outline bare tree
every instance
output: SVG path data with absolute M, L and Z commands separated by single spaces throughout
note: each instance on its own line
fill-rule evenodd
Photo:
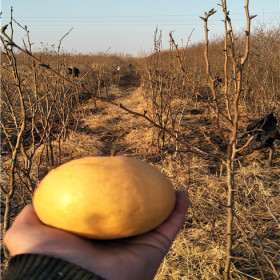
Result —
M 245 40 L 243 56 L 239 57 L 236 53 L 235 39 L 231 22 L 227 8 L 226 0 L 221 0 L 221 4 L 224 14 L 225 33 L 224 40 L 224 95 L 225 104 L 222 104 L 222 99 L 217 94 L 216 87 L 217 79 L 213 74 L 211 70 L 211 63 L 209 57 L 208 19 L 217 12 L 213 8 L 200 18 L 204 21 L 205 40 L 204 57 L 205 57 L 206 71 L 212 95 L 212 103 L 208 105 L 215 115 L 216 119 L 216 128 L 222 140 L 227 146 L 227 151 L 220 159 L 226 167 L 227 173 L 227 227 L 226 231 L 227 245 L 227 256 L 225 265 L 224 276 L 226 280 L 230 278 L 230 271 L 232 259 L 232 254 L 234 239 L 233 233 L 235 208 L 234 207 L 234 197 L 235 187 L 234 178 L 236 157 L 238 150 L 245 148 L 243 147 L 238 149 L 236 144 L 237 142 L 239 118 L 239 107 L 240 97 L 242 94 L 242 90 L 244 78 L 243 71 L 248 59 L 250 46 L 250 40 L 251 20 L 256 16 L 250 16 L 249 11 L 249 0 L 245 0 L 245 10 L 247 21 L 247 25 L 245 33 Z M 230 93 L 228 88 L 228 75 L 229 59 L 231 61 L 234 85 L 234 91 Z M 180 68 L 190 80 L 189 75 L 183 66 L 178 48 L 170 32 L 170 37 L 175 47 Z M 230 132 L 227 138 L 224 132 L 228 130 L 230 127 Z M 198 93 L 200 94 L 198 86 L 194 86 Z M 222 108 L 227 108 L 224 114 Z M 232 105 L 229 101 L 233 100 Z M 215 149 L 220 150 L 218 146 Z M 230 94 L 233 96 L 228 98 Z M 227 124 L 225 128 L 225 123 Z

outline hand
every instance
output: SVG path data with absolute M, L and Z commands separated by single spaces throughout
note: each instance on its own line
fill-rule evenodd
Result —
M 42 254 L 62 259 L 77 265 L 106 279 L 114 280 L 121 279 L 125 280 L 131 279 L 136 280 L 153 279 L 163 259 L 180 229 L 184 221 L 186 212 L 189 205 L 189 201 L 184 191 L 177 191 L 175 208 L 167 220 L 157 228 L 145 234 L 134 237 L 124 239 L 105 241 L 99 241 L 86 239 L 64 231 L 44 225 L 37 216 L 32 205 L 27 205 L 16 218 L 11 227 L 4 236 L 4 242 L 12 256 L 19 254 L 29 253 Z

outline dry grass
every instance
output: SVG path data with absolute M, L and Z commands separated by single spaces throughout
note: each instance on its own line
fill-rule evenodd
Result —
M 77 103 L 71 114 L 71 125 L 64 140 L 57 142 L 57 136 L 61 123 L 55 122 L 58 127 L 52 137 L 53 155 L 61 154 L 55 158 L 54 166 L 51 166 L 46 150 L 46 146 L 42 145 L 36 150 L 30 175 L 36 183 L 52 168 L 62 163 L 78 157 L 89 156 L 109 155 L 112 149 L 117 150 L 119 154 L 143 159 L 158 167 L 172 182 L 175 189 L 185 189 L 189 193 L 191 204 L 184 226 L 164 260 L 156 276 L 156 280 L 209 279 L 222 279 L 226 255 L 227 192 L 226 185 L 226 173 L 220 162 L 212 159 L 199 157 L 191 153 L 175 152 L 175 142 L 167 137 L 164 150 L 157 146 L 158 131 L 143 119 L 127 113 L 117 107 L 109 106 L 91 98 Z M 233 264 L 231 272 L 231 279 L 276 279 L 273 269 L 280 270 L 280 240 L 279 227 L 271 212 L 279 219 L 280 213 L 279 197 L 280 175 L 280 145 L 276 142 L 273 166 L 267 167 L 267 151 L 248 152 L 241 155 L 235 163 L 236 167 L 235 182 L 236 187 L 235 198 L 235 210 Z M 203 136 L 202 130 L 214 143 L 219 143 L 219 138 L 213 126 L 213 117 L 204 101 L 197 98 L 190 85 L 185 82 L 179 71 L 174 74 L 176 59 L 168 53 L 162 53 L 160 69 L 165 74 L 157 80 L 152 80 L 150 84 L 147 79 L 147 68 L 154 66 L 153 57 L 137 59 L 110 57 L 98 56 L 94 57 L 84 56 L 65 56 L 62 60 L 65 66 L 72 64 L 80 68 L 83 77 L 79 82 L 84 84 L 86 88 L 94 90 L 96 86 L 94 79 L 98 73 L 106 74 L 120 64 L 123 70 L 120 80 L 110 80 L 108 98 L 122 104 L 135 111 L 152 115 L 151 102 L 147 97 L 148 88 L 153 84 L 155 90 L 164 84 L 157 83 L 164 77 L 168 77 L 163 82 L 170 81 L 169 70 L 174 78 L 174 87 L 166 89 L 167 93 L 174 93 L 170 102 L 173 114 L 177 113 L 176 122 L 181 115 L 180 135 L 183 139 L 210 152 L 213 150 L 212 144 Z M 246 127 L 249 121 L 261 116 L 276 105 L 275 113 L 279 120 L 279 96 L 275 96 L 275 88 L 270 83 L 269 77 L 261 76 L 261 71 L 252 59 L 253 69 L 247 69 L 248 80 L 245 86 L 245 92 L 240 109 L 241 113 L 240 130 Z M 197 45 L 185 50 L 184 57 L 188 67 L 193 69 L 193 77 L 198 80 L 199 86 L 205 87 L 205 76 L 202 72 L 201 46 Z M 14 197 L 11 219 L 31 200 L 32 192 L 17 178 L 18 188 Z M 2 180 L 5 188 L 9 179 L 8 171 L 11 165 L 10 152 L 6 149 L 2 156 Z M 42 94 L 48 85 L 52 91 L 55 86 L 55 80 L 40 69 Z M 213 60 L 217 62 L 213 67 L 218 75 L 221 71 L 220 58 L 214 50 L 221 46 L 219 41 L 212 46 Z M 22 76 L 31 71 L 26 57 L 19 55 L 19 65 Z M 9 87 L 10 93 L 15 91 L 8 68 L 3 71 L 4 81 Z M 277 62 L 274 66 L 273 77 L 278 85 L 280 69 Z M 42 55 L 47 62 L 55 65 L 55 58 L 52 54 Z M 270 104 L 260 103 L 257 98 L 265 92 L 268 94 L 260 100 L 272 98 Z M 136 69 L 132 76 L 127 67 L 130 60 Z M 23 157 L 19 153 L 18 166 L 24 166 Z M 29 92 L 32 85 L 26 80 L 25 89 Z M 261 93 L 256 86 L 256 81 L 263 86 Z M 275 32 L 273 40 L 279 40 L 279 33 Z M 86 65 L 94 65 L 94 69 L 89 71 Z M 72 88 L 65 86 L 65 90 L 71 92 Z M 267 69 L 269 65 L 263 63 L 262 67 Z M 140 75 L 142 84 L 139 83 L 138 75 Z M 110 64 L 109 70 L 103 66 Z M 167 127 L 172 129 L 171 121 Z M 257 46 L 253 45 L 257 54 Z M 275 54 L 269 54 L 270 59 Z M 105 93 L 103 86 L 101 94 Z
M 163 157 L 159 155 L 156 146 L 152 146 L 153 138 L 153 127 L 140 119 L 124 113 L 119 109 L 108 107 L 98 103 L 97 108 L 91 99 L 83 106 L 84 114 L 76 131 L 70 132 L 69 137 L 62 143 L 61 150 L 63 151 L 62 162 L 84 156 L 108 155 L 113 147 L 120 154 L 144 159 L 155 165 L 170 178 L 176 189 L 187 189 L 192 205 L 186 218 L 186 223 L 163 262 L 158 272 L 156 279 L 160 280 L 203 279 L 222 279 L 222 274 L 225 255 L 225 239 L 226 211 L 222 204 L 226 202 L 225 177 L 220 175 L 220 164 L 191 155 L 182 154 L 181 157 L 167 154 Z M 247 223 L 256 231 L 267 253 L 279 268 L 280 260 L 276 252 L 280 249 L 279 238 L 279 232 L 275 223 L 266 208 L 262 197 L 268 198 L 272 212 L 279 215 L 280 211 L 279 202 L 280 169 L 279 152 L 278 150 L 273 167 L 268 169 L 265 163 L 256 154 L 250 155 L 256 159 L 249 164 L 240 162 L 236 180 L 237 188 L 236 203 L 236 212 L 241 225 L 236 225 L 236 231 L 243 235 L 238 240 L 238 246 L 234 251 L 237 257 L 232 273 L 234 279 L 255 279 L 245 276 L 249 275 L 260 279 L 255 267 L 254 257 L 252 253 L 253 248 L 258 251 L 262 250 L 258 244 L 258 239 L 252 236 L 252 231 Z M 139 111 L 143 110 L 144 104 L 141 89 L 129 88 L 124 92 L 116 87 L 111 90 L 110 94 L 129 107 Z M 39 150 L 33 161 L 38 161 Z M 199 125 L 202 115 L 195 122 Z M 23 205 L 19 200 L 15 205 Z M 266 264 L 262 270 L 268 269 Z M 53 151 L 57 151 L 56 144 Z M 266 279 L 273 279 L 267 275 Z M 45 171 L 49 171 L 47 165 Z M 266 275 L 272 274 L 268 271 Z

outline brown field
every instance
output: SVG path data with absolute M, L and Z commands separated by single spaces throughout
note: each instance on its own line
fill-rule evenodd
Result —
M 72 159 L 87 156 L 109 155 L 113 148 L 118 154 L 142 159 L 154 165 L 172 181 L 174 188 L 187 190 L 191 204 L 184 226 L 158 271 L 156 280 L 209 279 L 223 279 L 227 256 L 228 190 L 228 174 L 225 158 L 219 155 L 227 155 L 228 142 L 233 132 L 232 124 L 224 118 L 229 112 L 234 115 L 235 82 L 236 78 L 230 59 L 227 65 L 227 85 L 225 81 L 225 56 L 223 38 L 210 43 L 208 56 L 211 67 L 211 75 L 216 78 L 214 88 L 216 97 L 214 97 L 205 67 L 204 44 L 190 45 L 180 50 L 181 63 L 188 75 L 180 69 L 174 48 L 168 51 L 157 49 L 148 57 L 136 58 L 114 55 L 77 55 L 61 54 L 46 50 L 32 55 L 46 65 L 35 63 L 28 54 L 12 52 L 9 45 L 5 51 L 9 56 L 2 55 L 1 111 L 2 197 L 1 211 L 3 231 L 7 229 L 14 218 L 25 205 L 31 202 L 33 192 L 38 182 L 53 168 Z M 232 256 L 229 279 L 279 279 L 280 263 L 280 243 L 279 224 L 280 210 L 279 197 L 280 175 L 280 142 L 275 141 L 272 165 L 268 166 L 268 150 L 253 151 L 248 147 L 237 152 L 233 162 L 234 207 Z M 280 29 L 269 30 L 261 28 L 250 35 L 251 42 L 249 57 L 242 73 L 242 86 L 238 103 L 238 134 L 242 134 L 251 121 L 260 118 L 274 110 L 274 115 L 280 121 Z M 245 37 L 240 36 L 236 44 L 236 58 L 243 55 Z M 75 78 L 66 74 L 66 68 L 72 65 L 79 68 L 80 76 Z M 236 138 L 236 150 L 248 140 Z M 217 127 L 217 111 L 211 109 L 216 107 L 219 111 L 219 127 Z M 4 270 L 8 258 L 2 254 Z M 63 79 L 48 69 L 52 69 L 68 80 Z M 155 43 L 160 40 L 155 33 Z M 228 96 L 224 95 L 226 85 Z

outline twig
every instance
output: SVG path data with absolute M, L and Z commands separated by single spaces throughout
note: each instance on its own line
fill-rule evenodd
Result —
M 213 143 L 213 142 L 210 138 L 210 137 L 206 135 L 202 128 L 200 128 L 201 131 L 204 136 L 204 137 L 207 141 L 208 142 L 210 143 L 213 148 L 217 151 L 219 151 L 219 147 Z
M 216 118 L 216 125 L 221 138 L 222 138 L 225 143 L 226 141 L 222 128 L 221 130 L 220 119 L 220 115 L 221 111 L 219 107 L 216 91 L 215 83 L 216 79 L 213 76 L 211 72 L 210 64 L 209 59 L 209 45 L 208 32 L 209 34 L 208 25 L 208 18 L 217 12 L 213 9 L 211 9 L 207 14 L 205 11 L 205 17 L 199 17 L 204 20 L 205 39 L 205 43 L 204 54 L 206 65 L 206 72 L 208 76 L 209 80 L 209 84 L 212 92 L 214 105 L 214 110 Z
M 62 41 L 63 39 L 70 34 L 70 33 L 74 28 L 73 26 L 67 33 L 62 36 L 62 37 L 59 41 L 58 50 L 58 54 L 62 43 Z
M 195 153 L 205 157 L 210 157 L 222 159 L 225 159 L 225 156 L 221 154 L 216 154 L 208 153 L 188 143 L 183 141 L 167 129 L 166 128 L 159 125 L 153 121 L 153 120 L 146 116 L 146 113 L 142 114 L 137 112 L 135 112 L 125 107 L 121 104 L 120 103 L 120 108 L 121 108 L 125 111 L 131 114 L 141 117 L 145 119 L 149 122 L 155 127 L 164 131 L 165 132 L 177 141 L 183 146 L 188 149 L 187 151 Z
M 220 1 L 223 3 L 221 4 L 217 4 L 219 5 L 223 8 L 224 16 L 225 17 L 224 20 L 225 36 L 224 43 L 224 90 L 226 105 L 227 113 L 230 120 L 232 120 L 232 116 L 231 114 L 229 101 L 228 92 L 228 50 L 228 29 L 227 20 L 229 13 L 227 10 L 227 6 L 225 1 Z
M 255 136 L 251 136 L 244 145 L 240 148 L 236 150 L 237 153 L 242 151 L 244 149 L 249 146 L 251 142 L 254 137 Z

